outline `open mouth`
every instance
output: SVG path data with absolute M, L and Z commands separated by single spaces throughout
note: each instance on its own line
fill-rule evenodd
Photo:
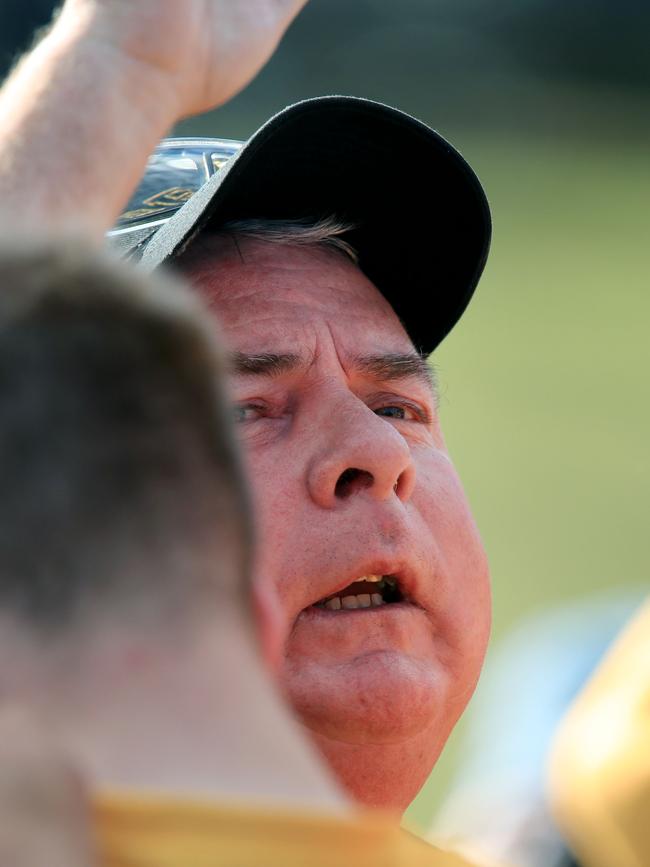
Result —
M 315 603 L 315 607 L 328 609 L 332 611 L 347 610 L 362 608 L 376 608 L 403 601 L 405 597 L 400 588 L 398 579 L 394 576 L 364 575 L 341 590 Z

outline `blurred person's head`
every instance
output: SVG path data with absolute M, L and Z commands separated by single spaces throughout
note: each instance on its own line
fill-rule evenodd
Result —
M 180 258 L 179 265 L 215 312 L 232 358 L 232 377 L 239 436 L 249 476 L 259 530 L 258 571 L 276 586 L 289 627 L 281 678 L 287 696 L 333 769 L 355 797 L 368 804 L 405 808 L 422 785 L 474 689 L 486 647 L 491 616 L 486 556 L 460 483 L 447 452 L 440 426 L 436 388 L 430 368 L 389 302 L 357 264 L 347 225 L 334 218 L 313 223 L 243 220 L 200 235 Z
M 0 254 L 0 692 L 5 700 L 31 705 L 71 745 L 92 778 L 103 783 L 281 793 L 285 784 L 275 768 L 260 790 L 255 775 L 264 773 L 264 762 L 283 761 L 282 715 L 266 682 L 255 641 L 255 622 L 259 623 L 265 655 L 270 662 L 276 627 L 269 595 L 263 588 L 250 594 L 251 518 L 231 429 L 230 410 L 223 397 L 221 357 L 195 299 L 161 276 L 154 282 L 78 251 L 41 248 Z
M 247 607 L 251 533 L 246 497 L 222 392 L 222 367 L 215 340 L 201 325 L 198 310 L 178 287 L 161 280 L 153 287 L 141 277 L 74 250 L 44 249 L 3 255 L 0 259 L 0 444 L 3 496 L 0 501 L 1 603 L 3 615 L 46 641 L 72 640 L 83 630 L 138 621 L 156 630 L 170 618 L 176 627 L 195 617 L 242 618 Z

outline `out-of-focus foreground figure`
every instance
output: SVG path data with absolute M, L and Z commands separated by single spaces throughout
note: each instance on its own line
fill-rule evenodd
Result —
M 559 725 L 623 627 L 640 604 L 639 594 L 632 588 L 606 592 L 551 609 L 525 619 L 489 656 L 484 675 L 469 713 L 469 724 L 463 747 L 463 762 L 458 777 L 433 825 L 434 837 L 448 841 L 482 865 L 514 864 L 518 867 L 575 867 L 576 863 L 549 807 L 546 786 L 547 769 L 554 737 Z
M 556 819 L 583 867 L 646 867 L 650 862 L 650 600 L 648 600 L 614 645 L 574 705 L 561 726 L 553 748 L 550 772 L 550 799 Z

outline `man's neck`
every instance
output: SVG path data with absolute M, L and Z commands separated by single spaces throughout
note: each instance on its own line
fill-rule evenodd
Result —
M 164 792 L 218 800 L 242 801 L 344 812 L 346 800 L 277 694 L 259 659 L 245 626 L 231 621 L 187 642 L 153 649 L 149 640 L 136 641 L 118 654 L 94 647 L 77 670 L 47 686 L 34 680 L 34 690 L 24 690 L 17 698 L 34 704 L 96 790 L 123 789 Z

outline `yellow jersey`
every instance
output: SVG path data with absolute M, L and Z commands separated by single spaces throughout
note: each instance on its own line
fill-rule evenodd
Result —
M 369 811 L 346 818 L 255 807 L 196 802 L 171 798 L 120 794 L 98 798 L 95 804 L 96 831 L 102 867 L 469 867 L 468 862 L 455 855 L 443 852 L 402 830 L 395 822 L 395 817 Z

